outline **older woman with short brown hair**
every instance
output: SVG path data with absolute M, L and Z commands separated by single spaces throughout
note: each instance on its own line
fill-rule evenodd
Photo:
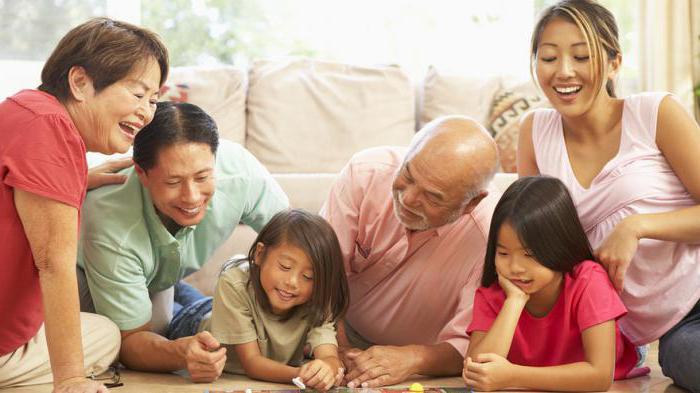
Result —
M 105 387 L 86 378 L 86 374 L 102 372 L 116 357 L 120 346 L 119 331 L 112 322 L 101 316 L 80 313 L 75 268 L 80 209 L 89 185 L 85 152 L 93 151 L 109 154 L 127 151 L 137 132 L 152 120 L 159 91 L 168 74 L 168 53 L 157 35 L 138 26 L 98 17 L 74 28 L 61 40 L 44 66 L 39 90 L 24 90 L 0 102 L 0 191 L 0 252 L 3 256 L 0 271 L 0 312 L 4 319 L 0 327 L 0 387 L 54 382 L 54 392 L 105 392 Z

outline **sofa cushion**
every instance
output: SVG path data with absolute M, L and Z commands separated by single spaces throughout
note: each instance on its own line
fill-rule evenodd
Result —
M 175 67 L 170 70 L 168 80 L 161 90 L 161 100 L 169 100 L 179 102 L 188 102 L 199 106 L 213 117 L 217 124 L 220 136 L 243 145 L 245 141 L 245 110 L 246 88 L 246 73 L 231 66 L 218 66 L 216 67 Z
M 488 128 L 495 140 L 498 147 L 501 167 L 502 172 L 517 172 L 517 163 L 516 159 L 520 121 L 523 115 L 534 109 L 549 106 L 548 102 L 537 89 L 532 82 L 527 81 L 514 84 L 505 83 L 505 87 L 497 93 L 494 99 L 488 123 Z
M 424 81 L 422 89 L 423 90 L 419 121 L 421 127 L 435 118 L 446 115 L 461 115 L 471 117 L 484 125 L 488 119 L 490 106 L 494 95 L 500 88 L 500 79 L 496 77 L 470 76 L 448 71 L 443 71 L 434 66 L 430 66 Z
M 306 59 L 288 59 L 281 61 L 271 61 L 265 60 L 254 62 L 249 73 L 247 132 L 246 147 L 273 173 L 293 173 L 334 172 L 339 171 L 354 153 L 368 147 L 380 145 L 407 145 L 415 131 L 414 91 L 407 75 L 396 66 L 364 67 Z

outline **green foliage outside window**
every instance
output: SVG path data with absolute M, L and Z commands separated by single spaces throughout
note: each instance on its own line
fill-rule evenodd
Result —
M 214 63 L 235 64 L 238 59 L 251 59 L 277 52 L 277 48 L 284 47 L 287 54 L 298 55 L 313 55 L 312 51 L 307 48 L 301 43 L 288 41 L 287 37 L 283 37 L 265 16 L 261 3 L 254 0 L 171 0 L 167 1 L 142 1 L 142 24 L 160 34 L 169 50 L 173 66 Z M 281 6 L 290 6 L 289 2 L 279 2 Z
M 0 0 L 0 41 L 2 45 L 0 49 L 0 59 L 23 60 L 43 60 L 47 58 L 62 36 L 73 27 L 95 15 L 103 15 L 106 10 L 106 0 Z

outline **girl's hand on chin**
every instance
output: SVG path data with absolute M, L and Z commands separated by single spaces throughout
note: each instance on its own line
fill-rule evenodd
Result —
M 499 273 L 498 278 L 499 286 L 502 288 L 506 295 L 506 298 L 511 298 L 524 300 L 526 303 L 529 299 L 529 295 L 511 281 Z

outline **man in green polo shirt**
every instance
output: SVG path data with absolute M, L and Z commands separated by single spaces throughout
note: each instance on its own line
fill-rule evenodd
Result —
M 266 170 L 252 155 L 239 145 L 224 141 L 220 145 L 214 120 L 193 104 L 159 103 L 153 121 L 136 136 L 134 144 L 134 167 L 125 171 L 127 179 L 124 184 L 99 188 L 88 193 L 83 208 L 78 257 L 78 266 L 84 270 L 95 311 L 108 317 L 117 324 L 122 333 L 121 362 L 130 368 L 147 371 L 171 371 L 188 368 L 193 381 L 211 381 L 219 376 L 226 360 L 225 350 L 207 333 L 170 341 L 163 336 L 172 317 L 173 288 L 184 276 L 201 268 L 221 243 L 228 239 L 238 224 L 244 223 L 259 231 L 275 213 L 288 207 L 288 199 L 280 187 Z

